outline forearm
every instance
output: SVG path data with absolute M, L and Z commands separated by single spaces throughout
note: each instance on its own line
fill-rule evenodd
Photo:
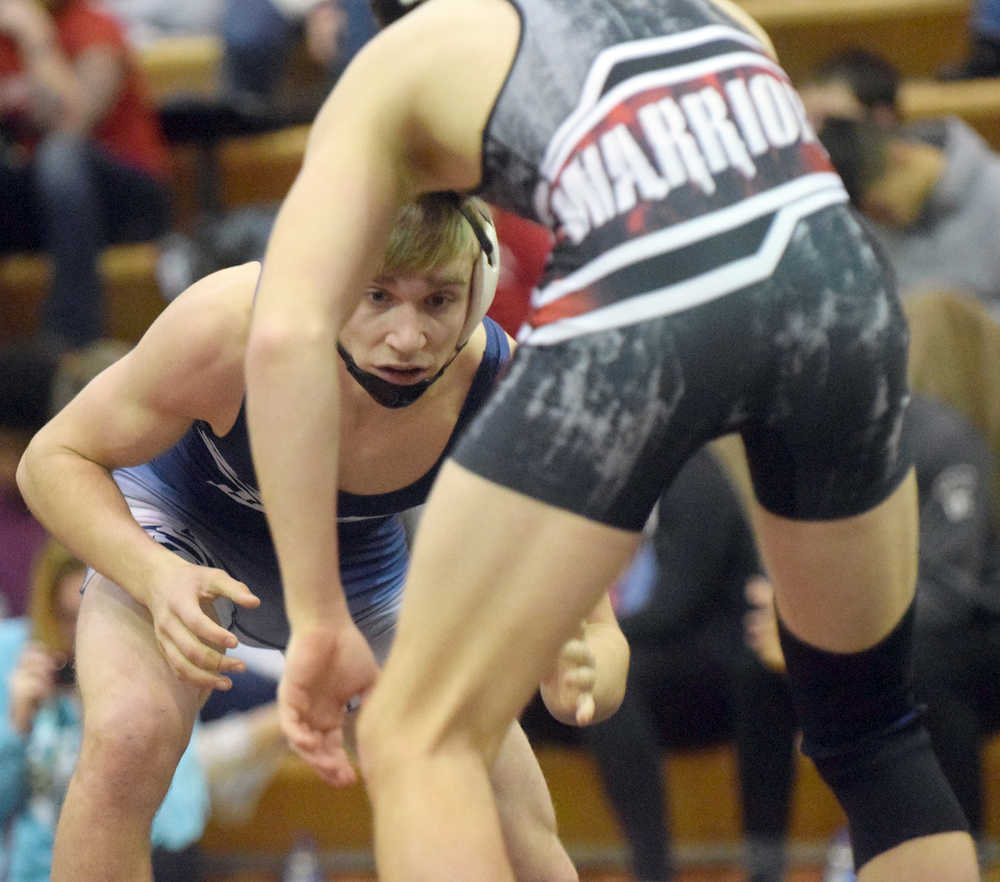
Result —
M 42 453 L 30 446 L 18 471 L 18 484 L 26 503 L 40 523 L 76 555 L 131 594 L 134 598 L 148 607 L 148 586 L 153 568 L 175 564 L 179 559 L 149 537 L 134 519 L 119 489 L 107 469 L 68 451 L 49 451 Z
M 291 624 L 314 618 L 337 618 L 347 614 L 346 601 L 338 588 L 338 549 L 336 524 L 338 431 L 336 418 L 339 396 L 334 365 L 336 338 L 332 332 L 312 336 L 292 333 L 250 348 L 247 361 L 248 423 L 261 493 L 278 557 L 285 593 L 286 611 Z
M 259 485 L 280 568 L 287 615 L 292 628 L 319 620 L 339 620 L 348 616 L 346 602 L 339 584 L 338 543 L 336 519 L 339 449 L 339 391 L 335 360 L 339 323 L 325 307 L 318 293 L 329 289 L 331 282 L 322 272 L 308 236 L 301 233 L 298 219 L 312 210 L 301 176 L 286 198 L 273 229 L 259 282 L 245 364 L 248 431 Z M 288 309 L 286 300 L 293 294 L 299 295 L 299 309 Z
M 341 157 L 323 137 L 341 116 L 325 108 L 314 125 L 302 171 L 285 200 L 274 225 L 263 265 L 246 357 L 246 381 L 248 428 L 260 487 L 278 557 L 290 623 L 347 615 L 346 603 L 338 582 L 336 510 L 339 475 L 340 399 L 336 345 L 340 328 L 354 309 L 367 282 L 374 273 L 399 206 L 385 193 L 374 201 L 383 206 L 358 216 L 353 206 L 368 203 L 388 175 L 366 152 Z

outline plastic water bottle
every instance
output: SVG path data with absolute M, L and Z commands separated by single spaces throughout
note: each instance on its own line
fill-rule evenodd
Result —
M 321 863 L 315 840 L 311 837 L 304 836 L 296 840 L 285 861 L 282 877 L 282 882 L 323 882 L 324 876 L 322 872 Z

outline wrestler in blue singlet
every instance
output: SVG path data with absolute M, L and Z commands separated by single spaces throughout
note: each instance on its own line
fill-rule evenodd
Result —
M 217 604 L 225 625 L 247 644 L 283 649 L 290 633 L 285 615 L 277 560 L 263 510 L 248 439 L 244 404 L 231 430 L 223 437 L 216 436 L 207 422 L 197 421 L 173 447 L 144 465 L 115 470 L 114 477 L 136 519 L 155 540 L 195 564 L 219 568 L 245 584 L 262 600 L 258 609 L 237 608 L 227 601 Z M 440 464 L 465 425 L 482 405 L 510 351 L 505 332 L 491 319 L 485 318 L 487 340 L 483 357 L 442 457 L 424 476 L 410 485 L 388 493 L 365 495 L 341 492 L 338 501 L 340 575 L 351 614 L 380 659 L 388 647 L 400 599 L 408 557 L 400 512 L 424 503 Z

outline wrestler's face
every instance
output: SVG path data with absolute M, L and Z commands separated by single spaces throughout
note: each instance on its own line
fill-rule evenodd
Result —
M 369 285 L 361 302 L 341 331 L 340 342 L 361 369 L 391 383 L 407 385 L 433 377 L 454 354 L 469 306 L 469 293 L 474 261 L 471 256 L 463 256 L 429 271 L 379 276 Z

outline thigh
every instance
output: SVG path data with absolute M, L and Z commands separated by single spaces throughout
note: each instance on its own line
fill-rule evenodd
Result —
M 855 218 L 840 206 L 823 211 L 800 222 L 799 231 L 758 301 L 757 332 L 768 352 L 761 362 L 761 387 L 752 399 L 742 430 L 756 497 L 771 513 L 799 520 L 829 520 L 858 515 L 875 507 L 889 496 L 909 470 L 912 456 L 904 429 L 904 415 L 909 396 L 907 377 L 908 328 L 891 275 Z
M 85 723 L 94 722 L 98 727 L 105 725 L 137 726 L 149 720 L 156 720 L 156 731 L 180 739 L 181 749 L 186 742 L 200 707 L 208 694 L 182 681 L 172 672 L 157 646 L 150 616 L 147 610 L 126 592 L 100 574 L 94 573 L 85 584 L 78 622 L 75 655 L 78 680 L 85 710 Z
M 912 600 L 916 577 L 918 528 L 915 478 L 911 470 L 907 477 L 883 502 L 863 514 L 830 520 L 804 520 L 780 517 L 755 504 L 754 521 L 764 563 L 775 587 L 775 602 L 782 619 L 792 633 L 814 646 L 837 653 L 855 653 L 869 648 L 882 640 L 899 621 Z
M 545 504 L 491 483 L 448 461 L 439 474 L 418 533 L 400 615 L 396 639 L 375 693 L 379 717 L 407 720 L 409 744 L 438 743 L 449 736 L 470 739 L 492 759 L 506 728 L 534 693 L 564 643 L 631 559 L 640 535 L 617 530 Z

